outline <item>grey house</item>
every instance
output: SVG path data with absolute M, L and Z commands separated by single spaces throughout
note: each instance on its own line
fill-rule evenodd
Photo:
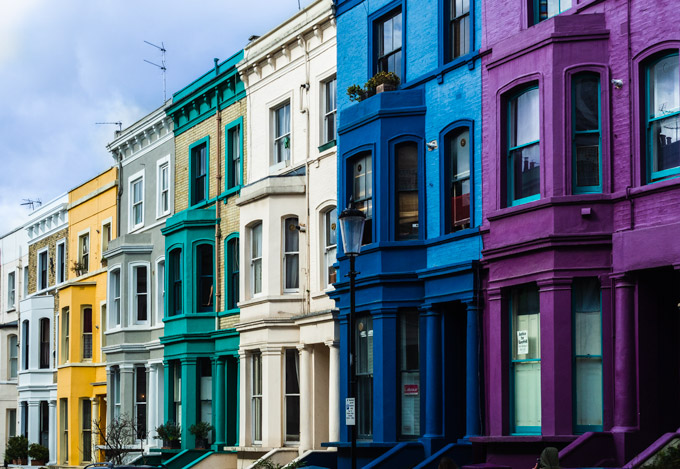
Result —
M 164 256 L 164 238 L 160 231 L 173 211 L 174 140 L 172 122 L 164 113 L 169 102 L 129 127 L 116 133 L 116 138 L 107 147 L 119 167 L 118 232 L 103 255 L 107 263 L 108 274 L 107 297 L 107 316 L 102 350 L 105 354 L 107 377 L 107 419 L 109 423 L 120 417 L 134 418 L 138 429 L 138 437 L 146 449 L 160 446 L 160 441 L 154 438 L 155 428 L 163 422 L 163 349 L 159 339 L 163 334 L 165 261 Z

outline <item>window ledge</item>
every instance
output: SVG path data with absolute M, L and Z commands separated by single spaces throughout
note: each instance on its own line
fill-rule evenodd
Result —
M 337 139 L 333 139 L 333 140 L 321 145 L 318 147 L 318 151 L 321 153 L 336 147 L 337 143 Z
M 132 228 L 128 230 L 127 234 L 133 234 L 137 232 L 142 230 L 144 227 L 144 223 L 141 223 L 143 224 L 133 226 Z

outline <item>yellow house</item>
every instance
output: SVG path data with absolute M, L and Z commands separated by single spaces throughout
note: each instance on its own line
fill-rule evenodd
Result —
M 68 267 L 67 281 L 59 291 L 59 340 L 58 353 L 57 390 L 58 406 L 57 410 L 58 448 L 57 461 L 59 465 L 80 466 L 97 460 L 94 448 L 97 443 L 97 424 L 104 429 L 106 425 L 106 378 L 105 359 L 100 350 L 105 341 L 104 328 L 106 321 L 106 265 L 102 263 L 102 253 L 116 234 L 117 169 L 113 167 L 70 191 L 68 198 L 69 235 L 68 240 L 69 259 L 74 260 Z

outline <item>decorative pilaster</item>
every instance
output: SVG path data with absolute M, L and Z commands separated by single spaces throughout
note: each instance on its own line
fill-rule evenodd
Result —
M 273 448 L 283 446 L 284 440 L 282 433 L 284 428 L 282 417 L 282 406 L 283 400 L 281 395 L 282 371 L 282 347 L 266 347 L 261 350 L 262 354 L 262 446 Z
M 40 443 L 40 437 L 39 433 L 40 427 L 40 401 L 28 401 L 28 421 L 23 424 L 23 427 L 27 430 L 28 434 L 28 438 L 29 444 L 34 443 Z
M 479 337 L 480 333 L 478 316 L 479 312 L 476 302 L 472 301 L 464 303 L 467 315 L 466 338 L 466 438 L 481 435 L 481 416 L 480 401 L 479 376 L 480 372 L 479 365 L 479 359 L 481 352 L 479 345 L 480 343 Z
M 312 405 L 313 401 L 312 381 L 311 352 L 310 347 L 303 344 L 297 346 L 299 353 L 300 393 L 300 443 L 299 447 L 300 453 L 313 448 L 313 431 L 314 427 Z
M 131 416 L 135 415 L 134 410 L 134 402 L 133 400 L 135 395 L 134 382 L 134 375 L 135 367 L 130 364 L 123 364 L 119 366 L 120 374 L 120 387 L 121 411 L 120 415 L 124 415 Z
M 165 393 L 164 402 L 165 408 L 164 423 L 170 421 L 177 422 L 177 416 L 175 415 L 174 396 L 174 371 L 172 362 L 168 361 L 164 361 L 164 385 Z
M 199 397 L 196 390 L 200 388 L 199 383 L 197 362 L 197 358 L 181 358 L 181 382 L 182 414 L 181 419 L 182 445 L 183 449 L 190 449 L 195 447 L 195 436 L 189 432 L 190 426 L 198 422 L 198 407 Z
M 340 352 L 338 343 L 334 341 L 329 341 L 324 343 L 329 349 L 329 367 L 328 371 L 329 393 L 329 401 L 328 405 L 329 413 L 329 441 L 334 442 L 339 441 L 340 415 L 340 385 L 339 380 L 340 366 Z
M 215 440 L 213 449 L 220 450 L 225 444 L 225 431 L 226 427 L 225 422 L 225 393 L 226 389 L 225 374 L 225 360 L 220 357 L 213 360 L 215 371 L 213 382 L 213 404 L 214 408 L 213 417 L 213 425 L 215 428 Z
M 442 349 L 441 345 L 442 329 L 442 316 L 440 312 L 434 309 L 432 305 L 425 305 L 420 308 L 421 314 L 425 319 L 426 334 L 425 355 L 426 370 L 425 403 L 425 410 L 426 414 L 425 425 L 425 431 L 423 435 L 426 438 L 443 438 L 442 415 Z
M 614 390 L 614 431 L 630 431 L 638 427 L 637 412 L 635 334 L 634 305 L 635 283 L 628 275 L 611 276 L 614 281 L 615 295 L 614 321 L 615 325 L 614 350 L 615 367 Z
M 96 447 L 99 443 L 99 439 L 100 437 L 96 429 L 96 424 L 100 421 L 99 408 L 99 397 L 94 397 L 90 398 L 91 404 L 91 449 L 90 449 L 93 461 L 97 461 L 97 451 Z
M 49 457 L 48 466 L 56 464 L 57 448 L 57 428 L 56 407 L 57 403 L 56 400 L 51 400 L 48 402 L 49 416 L 49 434 L 48 441 Z
M 508 429 L 509 422 L 508 409 L 506 402 L 506 396 L 508 396 L 508 389 L 507 374 L 503 370 L 507 369 L 509 361 L 507 352 L 508 322 L 502 313 L 503 307 L 501 288 L 489 288 L 487 292 L 488 296 L 488 327 L 489 333 L 488 340 L 489 382 L 487 387 L 489 391 L 488 400 L 488 432 L 490 436 L 500 436 L 504 434 L 504 429 Z
M 246 446 L 252 444 L 252 423 L 248 417 L 248 413 L 250 398 L 251 397 L 247 379 L 249 370 L 251 365 L 248 361 L 248 356 L 245 350 L 240 349 L 239 352 L 239 395 L 243 397 L 239 401 L 239 419 L 238 426 L 241 430 L 239 433 L 238 446 Z

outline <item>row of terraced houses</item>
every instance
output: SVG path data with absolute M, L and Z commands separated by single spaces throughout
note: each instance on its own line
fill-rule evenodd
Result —
M 301 461 L 311 468 L 350 468 L 352 455 L 344 401 L 351 393 L 350 343 L 354 344 L 358 468 L 435 468 L 445 456 L 468 468 L 531 468 L 544 446 L 559 448 L 562 467 L 637 467 L 657 461 L 660 453 L 680 441 L 680 113 L 680 26 L 671 20 L 678 6 L 667 0 L 318 0 L 210 68 L 160 107 L 116 134 L 108 145 L 112 166 L 31 213 L 27 222 L 0 237 L 0 453 L 9 437 L 22 434 L 49 449 L 49 466 L 81 466 L 110 457 L 105 432 L 124 420 L 135 424 L 126 461 L 177 468 L 244 468 Z M 337 215 L 352 203 L 367 216 L 357 267 L 355 314 L 350 315 L 349 259 L 343 252 Z M 345 91 L 385 70 L 401 78 L 397 87 L 352 102 Z M 180 448 L 167 448 L 157 429 L 179 424 Z M 212 425 L 205 442 L 191 428 L 202 422 Z

